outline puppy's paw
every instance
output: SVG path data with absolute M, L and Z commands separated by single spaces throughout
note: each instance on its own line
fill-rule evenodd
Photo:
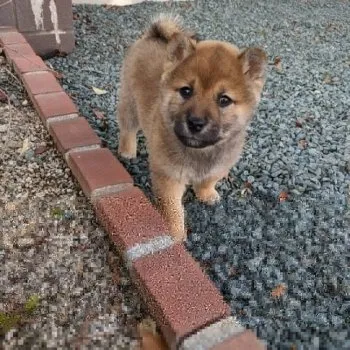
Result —
M 170 230 L 171 235 L 176 243 L 178 243 L 186 241 L 187 237 L 187 231 L 185 228 L 177 226 L 171 225 Z
M 213 205 L 219 202 L 221 198 L 218 192 L 214 189 L 202 189 L 196 191 L 196 195 L 197 197 L 200 201 L 210 205 Z
M 134 152 L 130 152 L 124 151 L 119 148 L 118 150 L 118 154 L 119 153 L 121 157 L 128 159 L 132 159 L 136 158 L 137 154 L 136 156 L 136 151 Z
M 120 144 L 118 150 L 118 152 L 123 158 L 130 159 L 136 158 L 136 144 L 135 146 L 131 145 L 128 145 L 128 147 L 122 144 Z
M 137 148 L 136 135 L 135 137 L 129 133 L 127 134 L 121 134 L 120 139 L 120 141 L 118 149 L 118 153 L 124 158 L 131 159 L 136 158 Z
M 176 243 L 178 243 L 186 241 L 187 237 L 187 234 L 186 229 L 185 231 L 175 232 L 173 232 L 171 233 L 173 238 Z

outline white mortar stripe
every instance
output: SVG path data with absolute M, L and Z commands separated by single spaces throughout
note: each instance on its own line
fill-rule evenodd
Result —
M 65 155 L 65 159 L 67 160 L 70 154 L 76 152 L 81 152 L 93 150 L 101 148 L 102 147 L 98 144 L 93 145 L 83 146 L 73 148 L 66 152 Z
M 184 340 L 178 350 L 190 350 L 194 349 L 199 350 L 208 350 L 221 343 L 233 336 L 240 334 L 245 331 L 245 328 L 237 321 L 235 317 L 230 316 L 215 323 L 205 328 L 190 336 Z
M 46 126 L 48 127 L 53 123 L 62 121 L 67 120 L 75 119 L 78 118 L 78 114 L 76 113 L 72 113 L 74 114 L 61 115 L 49 118 L 48 120 L 47 118 Z
M 155 253 L 161 251 L 170 247 L 175 243 L 173 239 L 170 235 L 163 235 L 154 238 L 145 243 L 137 244 L 127 250 L 125 254 L 125 259 L 128 266 L 130 267 L 132 262 L 138 259 Z
M 43 71 L 39 71 L 27 72 L 21 75 L 24 76 L 37 75 L 44 74 L 48 72 L 47 70 Z
M 123 191 L 127 190 L 132 187 L 133 187 L 133 183 L 121 183 L 123 184 L 111 185 L 107 186 L 93 190 L 90 197 L 91 197 L 92 202 L 93 201 L 101 197 L 102 197 L 114 194 L 119 193 Z

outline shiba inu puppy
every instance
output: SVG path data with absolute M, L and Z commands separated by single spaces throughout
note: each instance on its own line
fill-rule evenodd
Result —
M 217 182 L 228 174 L 229 170 L 238 160 L 243 147 L 247 128 L 257 107 L 265 80 L 267 57 L 263 50 L 256 48 L 240 49 L 229 43 L 217 41 L 197 41 L 192 33 L 181 26 L 176 18 L 162 17 L 154 21 L 144 35 L 130 47 L 123 64 L 118 111 L 118 120 L 120 129 L 119 150 L 120 155 L 127 158 L 136 158 L 137 141 L 136 134 L 140 128 L 146 136 L 153 190 L 165 219 L 168 221 L 172 234 L 176 240 L 184 240 L 186 236 L 182 198 L 187 185 L 192 185 L 198 199 L 209 204 L 219 201 L 220 197 L 215 188 Z

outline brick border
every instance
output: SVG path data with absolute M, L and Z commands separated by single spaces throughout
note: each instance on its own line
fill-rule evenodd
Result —
M 159 326 L 170 349 L 193 350 L 260 350 L 266 347 L 251 331 L 245 330 L 230 314 L 230 309 L 214 285 L 187 251 L 182 243 L 175 243 L 169 234 L 167 226 L 158 212 L 139 189 L 134 186 L 132 178 L 110 150 L 101 147 L 101 142 L 86 120 L 78 115 L 78 109 L 56 80 L 41 58 L 36 55 L 20 33 L 0 31 L 0 47 L 3 47 L 5 55 L 22 81 L 35 108 L 87 197 L 91 200 L 98 219 L 123 257 L 135 285 L 138 289 L 150 313 Z

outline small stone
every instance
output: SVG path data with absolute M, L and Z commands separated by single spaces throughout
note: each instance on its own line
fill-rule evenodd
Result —
M 0 133 L 3 133 L 7 131 L 8 129 L 8 125 L 6 124 L 2 124 L 4 125 L 0 125 Z
M 17 240 L 17 244 L 19 248 L 24 248 L 29 247 L 33 245 L 34 245 L 35 242 L 33 238 L 27 237 L 22 237 Z

